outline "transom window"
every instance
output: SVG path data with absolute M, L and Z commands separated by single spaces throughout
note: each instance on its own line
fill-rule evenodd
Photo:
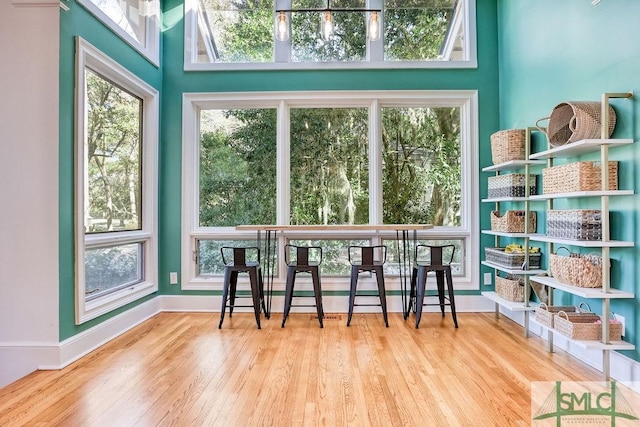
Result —
M 160 31 L 159 18 L 159 0 L 77 0 L 83 6 L 109 27 L 124 40 L 137 50 L 155 65 L 159 66 L 159 35 Z
M 332 0 L 330 4 L 332 11 L 333 30 L 330 35 L 322 35 L 321 28 L 322 9 L 327 7 L 327 0 L 185 0 L 185 70 L 244 68 L 277 68 L 406 67 L 476 67 L 475 28 L 475 0 Z M 382 35 L 377 39 L 367 39 L 370 11 L 347 12 L 339 9 L 381 10 L 377 20 Z M 288 36 L 284 41 L 276 37 L 279 15 L 275 10 L 286 10 Z

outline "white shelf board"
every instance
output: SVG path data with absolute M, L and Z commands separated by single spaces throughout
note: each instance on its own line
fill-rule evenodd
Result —
M 487 261 L 481 261 L 481 264 L 500 271 L 510 274 L 519 275 L 524 275 L 522 276 L 529 275 L 529 276 L 536 275 L 545 274 L 548 272 L 545 270 L 535 269 L 529 270 L 525 270 L 506 267 Z
M 514 160 L 486 167 L 481 170 L 484 172 L 495 172 L 509 170 L 516 170 L 524 168 L 527 165 L 543 165 L 547 163 L 543 160 Z
M 529 236 L 529 234 L 525 233 L 518 233 L 502 232 L 490 230 L 482 230 L 483 235 L 484 234 L 497 236 L 506 237 L 520 238 L 524 238 Z
M 530 200 L 544 200 L 566 198 L 590 197 L 609 196 L 620 196 L 633 195 L 635 191 L 631 190 L 610 190 L 606 191 L 584 191 L 563 193 L 559 193 L 538 195 L 534 195 L 530 196 Z
M 572 157 L 588 153 L 599 151 L 602 145 L 606 145 L 612 147 L 627 145 L 633 143 L 633 139 L 585 139 L 572 143 L 556 147 L 540 152 L 531 154 L 529 159 L 536 159 L 534 160 L 553 158 L 559 158 Z
M 512 311 L 517 311 L 522 312 L 527 311 L 531 311 L 535 310 L 535 306 L 525 306 L 523 302 L 513 302 L 505 299 L 501 297 L 495 292 L 481 292 L 481 295 L 502 306 Z
M 583 247 L 595 248 L 610 247 L 633 247 L 636 242 L 630 241 L 621 241 L 613 240 L 604 242 L 600 240 L 584 240 L 566 239 L 562 239 L 541 234 L 530 234 L 528 237 L 532 240 L 542 242 L 546 242 Z
M 608 293 L 603 292 L 602 288 L 587 288 L 579 287 L 563 283 L 552 277 L 544 276 L 533 276 L 529 279 L 534 282 L 538 283 L 585 298 L 604 299 L 632 299 L 635 297 L 634 293 L 623 291 L 616 289 L 610 289 Z
M 594 340 L 573 340 L 554 329 L 540 323 L 535 320 L 535 316 L 531 316 L 530 321 L 540 327 L 544 330 L 553 332 L 556 335 L 563 338 L 580 347 L 587 350 L 635 350 L 635 345 L 621 340 L 619 341 L 611 341 L 607 344 Z
M 482 202 L 522 202 L 527 200 L 530 198 L 524 197 L 503 197 L 499 198 L 492 198 L 482 199 Z

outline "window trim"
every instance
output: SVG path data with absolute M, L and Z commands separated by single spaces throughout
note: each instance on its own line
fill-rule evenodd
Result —
M 75 259 L 75 318 L 76 324 L 80 324 L 137 300 L 158 290 L 157 217 L 157 176 L 159 105 L 159 92 L 100 51 L 82 38 L 76 37 L 76 59 L 75 154 L 76 158 L 75 167 L 75 240 L 76 244 Z M 112 233 L 85 234 L 84 225 L 84 203 L 85 193 L 84 174 L 85 168 L 84 149 L 86 137 L 86 92 L 85 69 L 89 68 L 94 72 L 142 99 L 143 103 L 142 116 L 142 229 Z M 85 271 L 84 266 L 86 249 L 122 244 L 142 243 L 143 281 L 126 288 L 87 302 L 85 298 Z
M 197 63 L 198 22 L 200 18 L 197 0 L 184 0 L 184 71 L 247 70 L 315 70 L 342 69 L 473 69 L 478 68 L 477 54 L 476 9 L 476 0 L 463 0 L 467 12 L 461 18 L 458 14 L 454 14 L 454 19 L 461 20 L 465 36 L 462 42 L 468 59 L 462 60 L 401 61 L 370 60 L 346 62 L 290 62 L 290 60 L 280 62 L 277 57 L 278 51 L 274 52 L 274 62 L 264 63 Z M 374 43 L 382 45 L 382 37 Z M 274 39 L 274 45 L 283 43 Z M 448 43 L 447 49 L 451 49 L 452 45 Z M 274 0 L 275 5 L 279 0 Z
M 376 111 L 385 106 L 412 107 L 424 106 L 428 107 L 447 106 L 460 108 L 462 152 L 462 184 L 464 201 L 461 227 L 439 227 L 419 233 L 420 238 L 430 239 L 465 238 L 465 276 L 456 278 L 456 288 L 461 289 L 480 289 L 476 278 L 480 260 L 475 255 L 479 250 L 479 237 L 475 231 L 479 229 L 479 217 L 473 213 L 479 210 L 478 157 L 478 93 L 474 90 L 452 90 L 447 91 L 427 90 L 423 91 L 351 91 L 220 93 L 183 93 L 182 173 L 181 289 L 186 290 L 221 290 L 223 278 L 205 278 L 197 276 L 195 259 L 196 239 L 228 239 L 255 238 L 255 232 L 238 232 L 232 227 L 199 227 L 198 184 L 199 110 L 214 108 L 278 108 L 277 200 L 278 223 L 287 223 L 289 210 L 287 194 L 283 194 L 288 183 L 289 158 L 281 153 L 289 148 L 289 112 L 291 108 L 306 107 L 370 107 L 370 119 L 369 134 L 371 150 L 375 151 L 378 147 L 381 131 Z M 382 222 L 381 192 L 376 190 L 382 180 L 381 163 L 370 184 L 370 220 L 374 223 Z M 371 237 L 371 234 L 319 232 L 314 234 L 319 238 Z M 326 290 L 344 290 L 344 280 L 326 280 Z M 372 160 L 376 165 L 383 160 L 376 155 L 379 159 Z M 283 272 L 279 272 L 279 278 L 284 277 Z
M 78 3 L 86 9 L 109 28 L 117 35 L 136 50 L 157 68 L 160 64 L 159 54 L 160 48 L 160 0 L 148 0 L 138 2 L 141 4 L 148 4 L 148 8 L 149 14 L 146 19 L 145 36 L 145 43 L 143 44 L 130 35 L 108 16 L 103 10 L 90 0 L 78 0 Z

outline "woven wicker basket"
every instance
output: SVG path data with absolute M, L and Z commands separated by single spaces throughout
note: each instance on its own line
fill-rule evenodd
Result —
M 549 254 L 549 271 L 552 277 L 563 283 L 584 288 L 593 288 L 602 287 L 602 257 L 595 254 L 584 254 L 572 253 L 567 247 L 559 247 L 554 254 Z M 558 255 L 558 252 L 563 249 L 570 254 L 567 256 Z
M 602 317 L 591 313 L 575 313 L 571 315 L 561 310 L 555 317 L 554 322 L 554 329 L 571 339 L 578 340 L 602 340 Z M 622 328 L 621 324 L 612 322 L 609 326 L 609 340 L 616 341 L 621 340 Z
M 600 210 L 549 210 L 547 213 L 547 236 L 564 239 L 585 240 L 602 240 L 602 216 Z
M 582 302 L 579 307 L 571 306 L 549 306 L 544 303 L 540 303 L 539 305 L 535 310 L 535 318 L 537 322 L 547 327 L 552 328 L 554 327 L 554 319 L 557 314 L 562 311 L 569 314 L 576 313 L 591 313 L 591 310 L 587 303 Z
M 506 253 L 504 248 L 485 248 L 485 257 L 486 261 L 494 263 L 507 268 L 520 269 L 522 268 L 525 260 L 525 253 Z M 529 253 L 529 260 L 530 268 L 539 268 L 540 266 L 541 253 Z
M 491 143 L 492 157 L 493 164 L 497 164 L 514 160 L 525 160 L 525 129 L 510 129 L 496 132 L 490 136 Z
M 585 139 L 600 138 L 602 135 L 601 131 L 602 121 L 602 102 L 578 101 L 562 102 L 555 106 L 550 116 L 540 119 L 536 122 L 536 126 L 547 135 L 550 145 L 555 147 Z M 610 137 L 616 125 L 616 116 L 614 108 L 608 105 L 609 116 L 609 120 L 607 132 L 607 137 Z M 541 127 L 539 123 L 544 120 L 549 120 L 547 128 Z
M 501 297 L 509 301 L 516 302 L 524 302 L 524 282 L 521 277 L 509 275 L 505 278 L 496 275 L 495 282 L 496 280 L 495 287 L 496 293 Z
M 575 162 L 564 165 L 547 168 L 543 169 L 543 194 L 565 193 L 569 192 L 602 190 L 602 172 L 600 162 Z M 617 190 L 618 186 L 618 162 L 611 161 L 608 166 L 608 190 Z
M 525 211 L 519 210 L 508 210 L 501 216 L 499 211 L 491 211 L 491 230 L 493 231 L 509 233 L 525 233 Z M 536 229 L 536 212 L 529 212 L 529 224 L 527 232 L 530 233 L 535 233 Z
M 511 197 L 525 197 L 525 185 L 527 180 L 525 174 L 505 174 L 493 176 L 488 178 L 488 198 Z M 530 195 L 534 195 L 537 194 L 536 180 L 536 175 L 532 174 L 529 177 Z

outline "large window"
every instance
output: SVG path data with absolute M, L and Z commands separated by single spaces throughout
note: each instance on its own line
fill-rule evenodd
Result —
M 81 323 L 157 290 L 156 207 L 156 169 L 158 97 L 157 91 L 114 62 L 82 39 L 78 39 L 77 97 L 77 148 L 76 185 L 77 251 L 76 322 Z
M 475 28 L 475 0 L 334 0 L 330 2 L 333 31 L 325 34 L 321 31 L 321 18 L 326 15 L 320 11 L 327 7 L 327 0 L 185 0 L 185 69 L 289 68 L 394 67 L 476 67 Z M 376 39 L 367 37 L 372 12 L 344 11 L 339 9 L 381 10 L 375 15 L 381 36 Z M 286 10 L 286 25 L 288 37 L 283 40 L 275 36 L 280 17 L 275 10 Z
M 140 52 L 155 65 L 159 66 L 159 34 L 160 30 L 159 5 L 159 0 L 78 0 L 81 4 L 113 30 L 117 34 L 128 43 Z
M 350 92 L 223 94 L 186 94 L 183 105 L 183 240 L 182 281 L 184 289 L 217 289 L 222 279 L 217 248 L 225 242 L 255 242 L 255 233 L 235 230 L 236 225 L 259 224 L 329 225 L 334 224 L 400 224 L 431 223 L 435 228 L 417 233 L 421 242 L 445 242 L 457 245 L 455 270 L 459 284 L 471 286 L 470 272 L 476 269 L 476 258 L 467 256 L 477 248 L 477 238 L 472 230 L 477 229 L 477 172 L 475 91 L 412 91 L 408 92 Z M 320 243 L 326 250 L 322 274 L 332 276 L 334 283 L 344 282 L 349 272 L 344 250 L 353 242 L 391 245 L 387 274 L 395 275 L 399 268 L 395 255 L 395 232 L 329 231 L 279 232 L 278 246 L 299 242 Z M 284 267 L 280 259 L 278 270 Z

